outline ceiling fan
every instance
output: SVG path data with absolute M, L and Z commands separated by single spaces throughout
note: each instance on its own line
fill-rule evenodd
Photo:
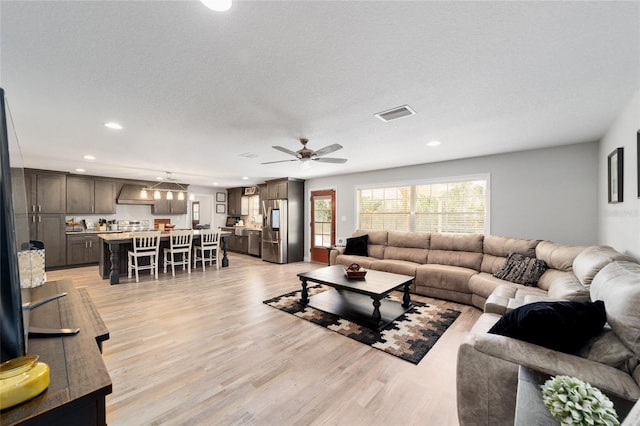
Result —
M 320 149 L 316 151 L 307 148 L 308 139 L 300 138 L 300 142 L 303 146 L 303 148 L 295 152 L 280 146 L 272 146 L 272 148 L 296 157 L 295 159 L 266 162 L 260 164 L 269 164 L 294 161 L 299 161 L 306 163 L 310 161 L 314 161 L 328 163 L 343 163 L 347 162 L 347 159 L 341 158 L 337 158 L 323 157 L 323 156 L 343 148 L 340 144 L 333 144 Z

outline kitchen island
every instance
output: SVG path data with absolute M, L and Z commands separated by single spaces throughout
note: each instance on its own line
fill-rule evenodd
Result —
M 121 233 L 104 233 L 96 235 L 102 240 L 100 245 L 99 272 L 103 280 L 110 278 L 110 284 L 119 284 L 120 280 L 120 271 L 127 271 L 128 267 L 127 262 L 127 255 L 128 251 L 133 249 L 132 232 L 123 232 Z M 223 256 L 221 262 L 222 268 L 230 266 L 227 254 L 228 237 L 232 234 L 229 232 L 220 232 L 220 240 Z M 163 248 L 169 248 L 169 232 L 161 232 L 160 248 L 159 253 L 158 265 L 163 265 Z M 193 238 L 194 242 L 199 241 L 201 231 L 194 230 Z M 159 266 L 159 273 L 163 271 Z

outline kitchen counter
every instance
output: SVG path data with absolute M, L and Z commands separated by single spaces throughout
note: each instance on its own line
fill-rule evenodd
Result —
M 103 233 L 119 233 L 123 231 L 112 231 L 106 230 L 108 231 L 88 230 L 78 230 L 76 231 L 66 231 L 66 235 L 78 235 L 91 234 L 93 235 Z
M 103 279 L 110 278 L 110 284 L 119 284 L 120 270 L 127 271 L 127 253 L 132 247 L 133 232 L 101 232 L 96 235 L 102 240 L 99 267 L 99 272 Z M 220 233 L 221 246 L 223 253 L 221 264 L 223 268 L 229 266 L 229 261 L 227 255 L 228 237 L 233 233 L 224 231 Z M 170 231 L 161 232 L 160 245 L 160 257 L 157 264 L 162 265 L 162 249 L 169 246 L 169 239 Z M 201 230 L 193 230 L 194 241 L 199 241 L 201 233 Z

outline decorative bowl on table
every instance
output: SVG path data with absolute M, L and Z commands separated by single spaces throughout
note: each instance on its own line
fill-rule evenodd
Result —
M 364 279 L 367 272 L 367 271 L 358 264 L 356 263 L 352 263 L 349 267 L 345 268 L 345 273 L 348 278 L 353 279 Z

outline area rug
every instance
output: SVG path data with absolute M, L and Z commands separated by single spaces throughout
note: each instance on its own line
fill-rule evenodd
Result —
M 300 303 L 301 289 L 264 301 L 267 305 L 294 315 L 367 345 L 416 364 L 425 356 L 451 324 L 455 321 L 460 314 L 457 310 L 441 308 L 412 300 L 413 307 L 381 331 L 376 331 L 344 319 L 336 315 L 327 313 L 311 307 L 305 306 Z M 329 286 L 315 285 L 308 287 L 309 296 L 328 290 Z M 392 293 L 389 297 L 394 300 L 401 301 L 400 297 Z

